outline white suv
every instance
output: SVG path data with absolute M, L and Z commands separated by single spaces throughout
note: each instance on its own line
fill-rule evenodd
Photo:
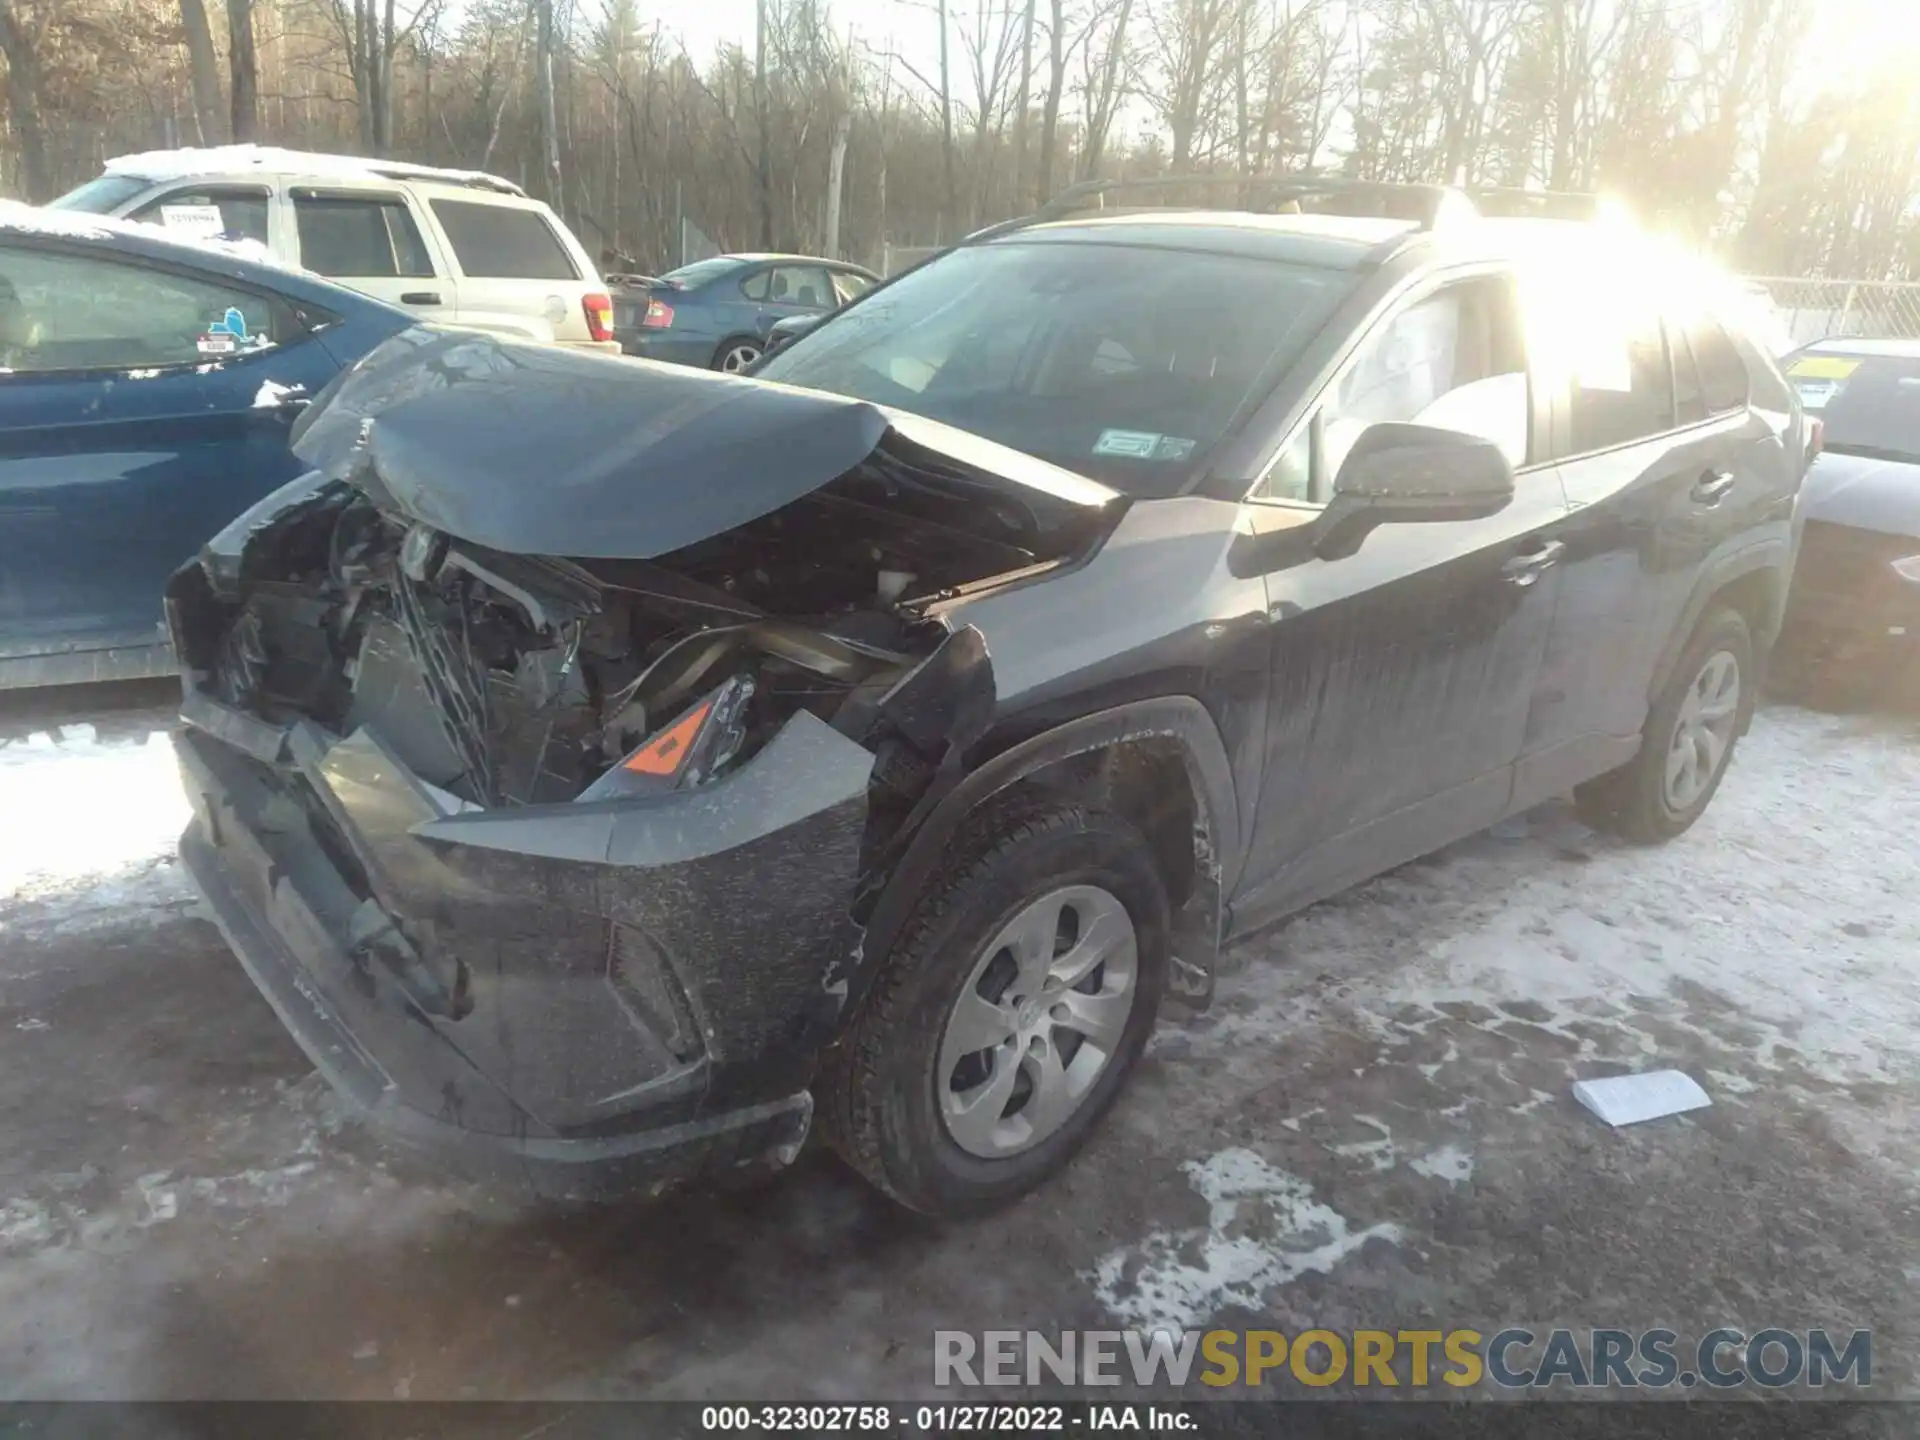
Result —
M 240 145 L 134 154 L 110 160 L 102 174 L 52 203 L 53 208 L 123 217 L 194 234 L 256 241 L 273 257 L 415 312 L 421 319 L 513 336 L 614 352 L 611 298 L 585 250 L 552 209 L 500 177 L 379 160 Z

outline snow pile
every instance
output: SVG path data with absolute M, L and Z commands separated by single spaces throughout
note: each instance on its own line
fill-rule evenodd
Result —
M 140 729 L 125 739 L 103 740 L 93 725 L 81 723 L 0 741 L 0 811 L 8 820 L 0 829 L 0 931 L 109 923 L 190 902 L 192 891 L 175 858 L 176 842 L 190 814 L 166 731 L 158 726 Z
M 1235 1147 L 1180 1167 L 1209 1207 L 1206 1229 L 1151 1235 L 1141 1244 L 1114 1250 L 1099 1260 L 1088 1279 L 1108 1311 L 1120 1322 L 1139 1329 L 1175 1332 L 1197 1328 L 1229 1304 L 1258 1311 L 1266 1292 L 1308 1273 L 1327 1273 L 1373 1238 L 1396 1244 L 1402 1237 L 1399 1226 L 1378 1223 L 1355 1231 L 1341 1214 L 1315 1199 L 1309 1183 L 1275 1168 L 1251 1150 Z
M 283 174 L 305 178 L 372 179 L 401 177 L 490 188 L 514 195 L 524 194 L 520 187 L 503 178 L 486 172 L 442 168 L 395 161 L 246 144 L 209 147 L 190 147 L 134 153 L 115 157 L 105 164 L 108 174 L 124 174 L 159 182 L 255 172 Z
M 1772 709 L 1758 715 L 1708 813 L 1684 838 L 1642 850 L 1593 835 L 1561 805 L 1534 812 L 1520 842 L 1482 836 L 1382 878 L 1245 943 L 1253 964 L 1224 988 L 1233 1002 L 1195 1039 L 1196 1049 L 1231 1060 L 1235 1046 L 1273 1043 L 1336 1012 L 1392 1049 L 1459 1025 L 1494 1031 L 1515 1024 L 1513 1006 L 1527 1006 L 1527 1023 L 1565 1043 L 1569 1081 L 1604 1053 L 1595 1036 L 1651 1062 L 1669 1054 L 1660 1029 L 1678 1029 L 1717 1055 L 1722 1070 L 1774 1074 L 1788 1068 L 1832 1084 L 1891 1081 L 1920 1073 L 1920 885 L 1920 745 L 1890 722 Z
M 311 278 L 308 273 L 278 259 L 261 243 L 248 239 L 223 239 L 195 236 L 160 225 L 82 212 L 34 206 L 16 200 L 0 199 L 0 229 L 72 239 L 110 241 L 118 237 L 135 237 L 149 241 L 154 240 L 221 259 L 239 259 Z

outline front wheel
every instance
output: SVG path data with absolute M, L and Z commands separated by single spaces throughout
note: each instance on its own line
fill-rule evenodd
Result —
M 960 1215 L 1006 1201 L 1040 1184 L 1069 1161 L 1118 1092 L 1145 1046 L 1166 981 L 1169 947 L 1169 903 L 1146 840 L 1130 824 L 1106 812 L 1064 800 L 989 807 L 965 826 L 848 1032 L 827 1056 L 818 1095 L 831 1144 L 857 1171 L 903 1204 L 930 1215 Z
M 1737 611 L 1718 610 L 1703 621 L 1684 650 L 1672 676 L 1650 710 L 1638 754 L 1625 766 L 1575 790 L 1576 806 L 1583 821 L 1638 843 L 1655 843 L 1679 836 L 1699 818 L 1716 792 L 1755 703 L 1756 664 L 1750 629 Z
M 723 343 L 716 354 L 712 368 L 729 373 L 738 373 L 745 370 L 758 360 L 763 352 L 763 347 L 754 341 L 737 339 Z

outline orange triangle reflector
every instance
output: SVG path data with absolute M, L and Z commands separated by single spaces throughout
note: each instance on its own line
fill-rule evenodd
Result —
M 701 704 L 636 751 L 623 765 L 626 770 L 646 775 L 665 776 L 673 774 L 682 764 L 693 741 L 700 731 L 712 708 L 710 701 Z

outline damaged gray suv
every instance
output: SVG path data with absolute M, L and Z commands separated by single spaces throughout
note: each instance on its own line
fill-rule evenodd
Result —
M 1022 1193 L 1066 1162 L 1128 1078 L 1166 994 L 1204 1004 L 1223 941 L 1569 789 L 1591 821 L 1643 842 L 1678 835 L 1705 809 L 1746 725 L 1791 568 L 1807 440 L 1798 402 L 1757 347 L 1605 244 L 1568 269 L 1579 226 L 1540 247 L 1537 225 L 1479 219 L 1454 192 L 1314 184 L 1293 191 L 1291 213 L 1059 211 L 996 229 L 875 290 L 741 378 L 417 329 L 387 343 L 315 399 L 296 441 L 312 472 L 241 516 L 171 582 L 167 612 L 186 681 L 179 756 L 196 813 L 182 852 L 240 960 L 318 1067 L 378 1127 L 564 1196 L 602 1196 L 792 1160 L 814 1127 L 865 1177 L 917 1210 L 957 1214 Z

